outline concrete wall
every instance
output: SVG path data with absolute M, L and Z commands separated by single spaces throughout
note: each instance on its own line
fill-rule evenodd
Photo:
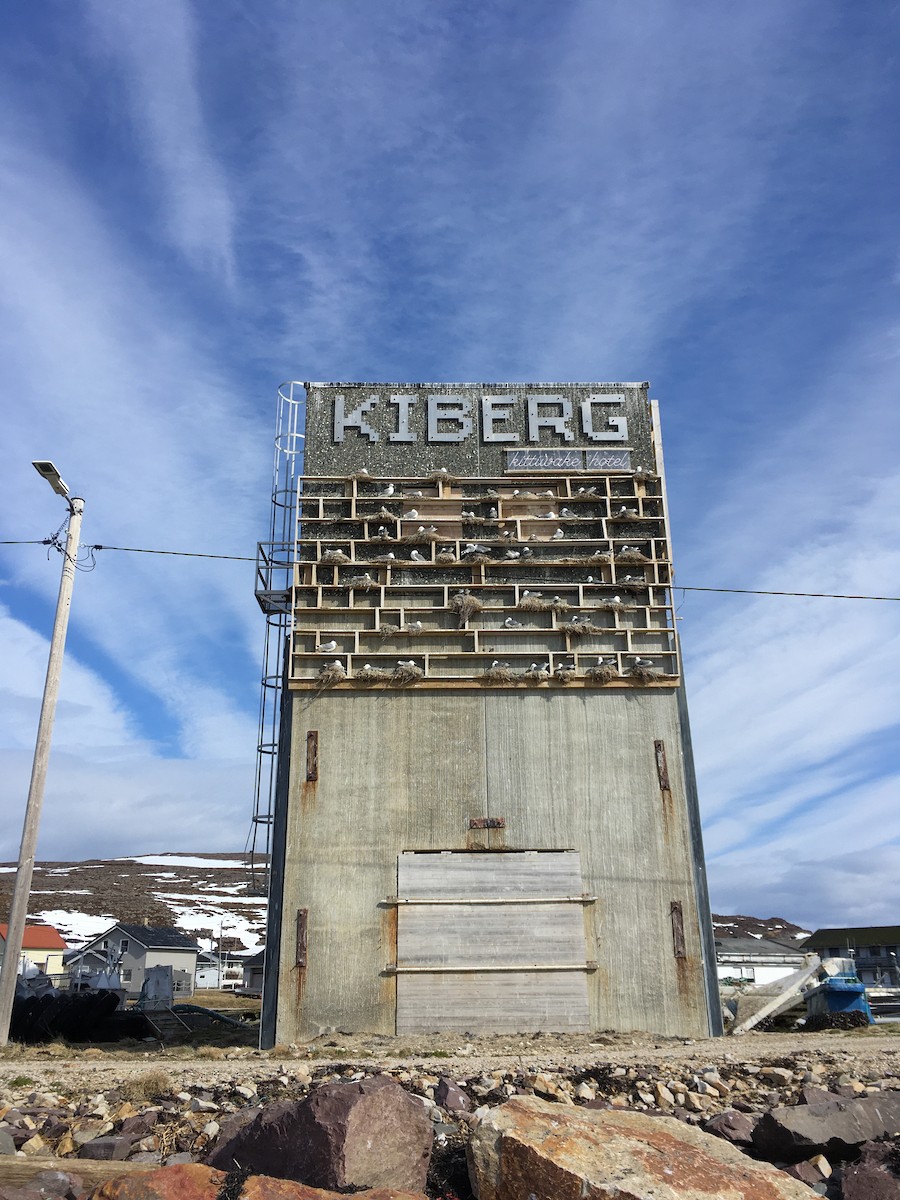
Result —
M 592 1028 L 644 1029 L 668 1035 L 705 1036 L 710 1033 L 685 788 L 676 690 L 571 692 L 555 688 L 534 692 L 432 691 L 299 695 L 293 699 L 290 798 L 284 813 L 284 856 L 276 1040 L 284 1043 L 316 1035 L 323 1026 L 388 1033 L 394 1032 L 396 979 L 383 969 L 395 961 L 396 908 L 383 903 L 397 892 L 396 855 L 405 850 L 465 849 L 471 845 L 468 817 L 503 816 L 508 849 L 579 849 L 585 888 L 600 898 L 592 908 L 586 957 L 598 960 L 599 970 L 588 975 Z M 295 966 L 296 911 L 308 908 L 308 966 Z M 686 957 L 674 957 L 670 905 L 674 899 L 683 905 Z M 306 782 L 306 733 L 318 731 L 318 781 Z M 671 791 L 661 791 L 654 742 L 664 741 Z

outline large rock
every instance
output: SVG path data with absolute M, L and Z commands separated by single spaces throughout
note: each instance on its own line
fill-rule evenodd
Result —
M 301 1182 L 320 1188 L 394 1188 L 416 1192 L 424 1189 L 433 1138 L 433 1124 L 424 1107 L 410 1097 L 392 1078 L 382 1075 L 352 1083 L 323 1085 L 299 1102 L 282 1102 L 266 1106 L 251 1123 L 223 1142 L 221 1137 L 206 1160 L 209 1165 L 229 1171 L 237 1166 L 257 1173 Z
M 91 1192 L 85 1200 L 217 1200 L 228 1177 L 225 1173 L 201 1164 L 163 1168 L 145 1173 L 128 1175 L 106 1181 Z M 239 1190 L 241 1200 L 344 1200 L 346 1194 L 323 1190 L 292 1181 L 251 1175 L 241 1186 L 229 1189 L 227 1194 L 236 1196 Z M 379 1188 L 355 1193 L 359 1200 L 428 1200 L 422 1193 Z
M 884 1092 L 858 1099 L 845 1099 L 832 1095 L 825 1102 L 774 1108 L 762 1115 L 754 1130 L 752 1144 L 755 1151 L 766 1158 L 791 1160 L 810 1157 L 815 1152 L 824 1153 L 830 1160 L 851 1157 L 856 1148 L 865 1142 L 900 1132 L 900 1092 Z
M 768 1164 L 755 1162 L 725 1141 L 671 1118 L 628 1111 L 564 1107 L 532 1097 L 517 1097 L 488 1113 L 475 1130 L 468 1149 L 470 1177 L 478 1200 L 578 1200 L 720 1200 L 809 1200 L 816 1193 Z
M 900 1173 L 896 1159 L 896 1147 L 890 1143 L 865 1144 L 861 1149 L 859 1161 L 844 1170 L 841 1183 L 843 1200 L 900 1200 Z
M 703 1127 L 705 1131 L 716 1135 L 736 1145 L 747 1146 L 751 1144 L 754 1130 L 759 1118 L 756 1114 L 752 1116 L 732 1109 L 728 1109 L 712 1117 L 704 1123 Z

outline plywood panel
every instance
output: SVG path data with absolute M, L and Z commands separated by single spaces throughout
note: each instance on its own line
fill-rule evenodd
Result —
M 446 1030 L 490 1032 L 535 1032 L 539 1030 L 561 1032 L 583 1032 L 589 1030 L 586 974 L 576 972 L 542 973 L 520 972 L 489 975 L 463 974 L 401 976 L 398 980 L 397 1007 L 397 1033 L 413 1033 Z
M 544 852 L 502 853 L 483 854 L 402 854 L 398 863 L 398 895 L 402 897 L 422 897 L 437 898 L 517 896 L 548 897 L 578 896 L 582 893 L 580 858 L 578 852 Z
M 584 964 L 585 958 L 584 924 L 581 904 L 463 905 L 432 905 L 402 906 L 398 916 L 398 967 L 417 965 L 474 966 Z

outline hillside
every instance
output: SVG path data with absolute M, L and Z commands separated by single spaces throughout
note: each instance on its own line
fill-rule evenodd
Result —
M 251 873 L 242 855 L 157 853 L 111 860 L 89 860 L 74 862 L 42 862 L 35 865 L 28 920 L 54 925 L 72 946 L 80 945 L 117 921 L 179 927 L 205 941 L 217 941 L 222 934 L 226 946 L 237 951 L 254 949 L 264 942 L 266 898 L 251 894 Z M 0 913 L 8 914 L 15 871 L 14 863 L 0 865 Z
M 266 898 L 252 894 L 249 867 L 241 854 L 207 854 L 159 853 L 109 860 L 38 863 L 34 872 L 29 920 L 54 925 L 73 947 L 95 936 L 117 920 L 155 925 L 174 925 L 211 942 L 222 934 L 228 947 L 238 951 L 254 949 L 264 942 Z M 750 916 L 712 914 L 716 938 L 757 936 L 790 943 L 800 940 L 810 932 L 778 916 L 764 919 Z M 7 915 L 16 865 L 3 863 L 0 867 L 0 914 Z

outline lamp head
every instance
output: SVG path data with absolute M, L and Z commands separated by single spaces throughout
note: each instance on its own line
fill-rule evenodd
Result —
M 60 476 L 58 471 L 54 464 L 50 461 L 44 460 L 35 460 L 32 464 L 38 472 L 50 485 L 56 493 L 64 498 L 68 498 L 69 491 L 67 486 Z

